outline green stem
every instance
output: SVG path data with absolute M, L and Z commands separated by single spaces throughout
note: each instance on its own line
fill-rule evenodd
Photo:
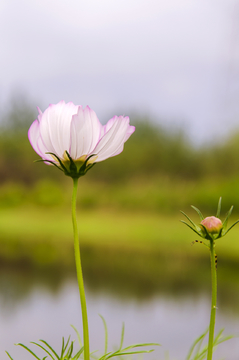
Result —
M 209 331 L 208 349 L 207 360 L 212 360 L 213 348 L 214 337 L 214 333 L 216 314 L 217 293 L 217 277 L 215 259 L 215 251 L 214 246 L 215 248 L 214 241 L 210 239 L 210 249 L 211 267 L 211 271 L 212 291 L 211 314 L 210 320 Z
M 72 217 L 74 236 L 74 245 L 75 259 L 77 276 L 80 296 L 81 305 L 82 313 L 83 331 L 84 349 L 84 360 L 90 360 L 89 341 L 88 321 L 87 316 L 87 311 L 85 294 L 84 287 L 82 270 L 80 252 L 79 240 L 77 227 L 76 214 L 76 200 L 78 180 L 77 178 L 73 178 L 73 184 L 72 207 Z

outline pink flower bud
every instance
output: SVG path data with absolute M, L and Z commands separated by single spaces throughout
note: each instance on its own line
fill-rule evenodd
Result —
M 222 228 L 223 226 L 221 220 L 219 218 L 212 216 L 211 217 L 207 217 L 203 220 L 201 221 L 201 225 L 203 225 L 210 234 L 218 234 Z

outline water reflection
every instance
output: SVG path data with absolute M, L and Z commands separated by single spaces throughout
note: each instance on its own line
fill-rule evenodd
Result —
M 109 330 L 109 343 L 111 347 L 119 343 L 122 321 L 126 323 L 126 337 L 125 344 L 141 342 L 160 342 L 163 346 L 159 348 L 153 353 L 143 357 L 150 359 L 165 359 L 165 352 L 169 350 L 170 359 L 184 359 L 187 352 L 194 339 L 207 328 L 210 305 L 210 284 L 204 262 L 200 266 L 206 271 L 198 272 L 198 266 L 184 269 L 180 260 L 176 263 L 170 264 L 151 258 L 150 262 L 135 257 L 114 259 L 113 256 L 101 263 L 100 257 L 94 262 L 94 255 L 89 262 L 90 257 L 84 256 L 84 264 L 89 316 L 91 348 L 103 351 L 104 335 L 102 322 L 98 314 L 102 314 L 106 319 Z M 78 291 L 74 271 L 42 269 L 22 268 L 5 268 L 1 268 L 0 287 L 0 347 L 1 359 L 8 359 L 3 350 L 8 350 L 15 360 L 26 360 L 31 359 L 22 348 L 12 345 L 17 342 L 28 343 L 42 338 L 47 340 L 58 349 L 62 336 L 74 335 L 74 331 L 69 327 L 72 323 L 81 330 L 81 320 Z M 221 288 L 219 295 L 218 316 L 216 325 L 217 329 L 224 327 L 227 334 L 239 335 L 238 290 L 236 280 L 237 276 L 230 275 L 230 269 L 224 269 L 219 274 L 219 281 Z M 220 346 L 215 360 L 225 357 L 229 360 L 234 360 L 238 359 L 239 348 L 238 339 L 234 339 Z M 224 281 L 221 273 L 225 273 L 228 281 Z M 142 260 L 147 271 L 143 271 Z M 124 272 L 116 269 L 124 267 Z

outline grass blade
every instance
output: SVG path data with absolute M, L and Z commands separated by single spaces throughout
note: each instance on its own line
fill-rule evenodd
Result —
M 99 314 L 99 316 L 100 316 L 102 320 L 104 325 L 105 337 L 105 349 L 104 353 L 106 354 L 107 353 L 108 343 L 108 334 L 107 325 L 105 320 L 103 316 Z

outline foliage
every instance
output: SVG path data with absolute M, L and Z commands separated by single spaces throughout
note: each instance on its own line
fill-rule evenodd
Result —
M 207 344 L 203 346 L 203 342 L 208 332 L 208 328 L 204 333 L 197 338 L 192 345 L 186 358 L 186 360 L 201 360 L 206 359 L 208 346 L 207 345 Z M 233 338 L 233 336 L 223 336 L 222 334 L 224 330 L 222 328 L 214 338 L 213 349 L 215 351 L 218 345 L 221 343 Z
M 80 347 L 80 350 L 73 355 L 74 345 L 74 341 L 70 341 L 70 335 L 66 343 L 63 336 L 62 341 L 61 351 L 59 355 L 45 340 L 39 340 L 39 343 L 31 342 L 33 344 L 37 346 L 43 350 L 47 355 L 41 359 L 31 349 L 24 345 L 20 343 L 16 344 L 22 347 L 30 353 L 34 357 L 38 360 L 43 360 L 47 359 L 49 355 L 52 360 L 78 360 L 84 352 L 84 347 L 82 346 L 82 342 L 79 333 L 76 328 L 72 324 L 72 326 L 76 333 Z M 145 347 L 150 346 L 157 346 L 160 344 L 152 343 L 148 343 L 136 344 L 128 346 L 123 348 L 124 334 L 124 330 L 125 328 L 123 323 L 121 335 L 120 345 L 118 349 L 110 352 L 108 350 L 108 331 L 106 323 L 104 318 L 100 315 L 102 319 L 104 325 L 105 337 L 105 343 L 104 354 L 100 356 L 95 355 L 96 351 L 91 353 L 91 358 L 99 360 L 107 360 L 114 357 L 118 357 L 128 355 L 140 354 L 152 352 L 154 350 L 137 350 L 137 348 Z M 10 359 L 13 360 L 10 354 L 6 351 L 7 354 Z

